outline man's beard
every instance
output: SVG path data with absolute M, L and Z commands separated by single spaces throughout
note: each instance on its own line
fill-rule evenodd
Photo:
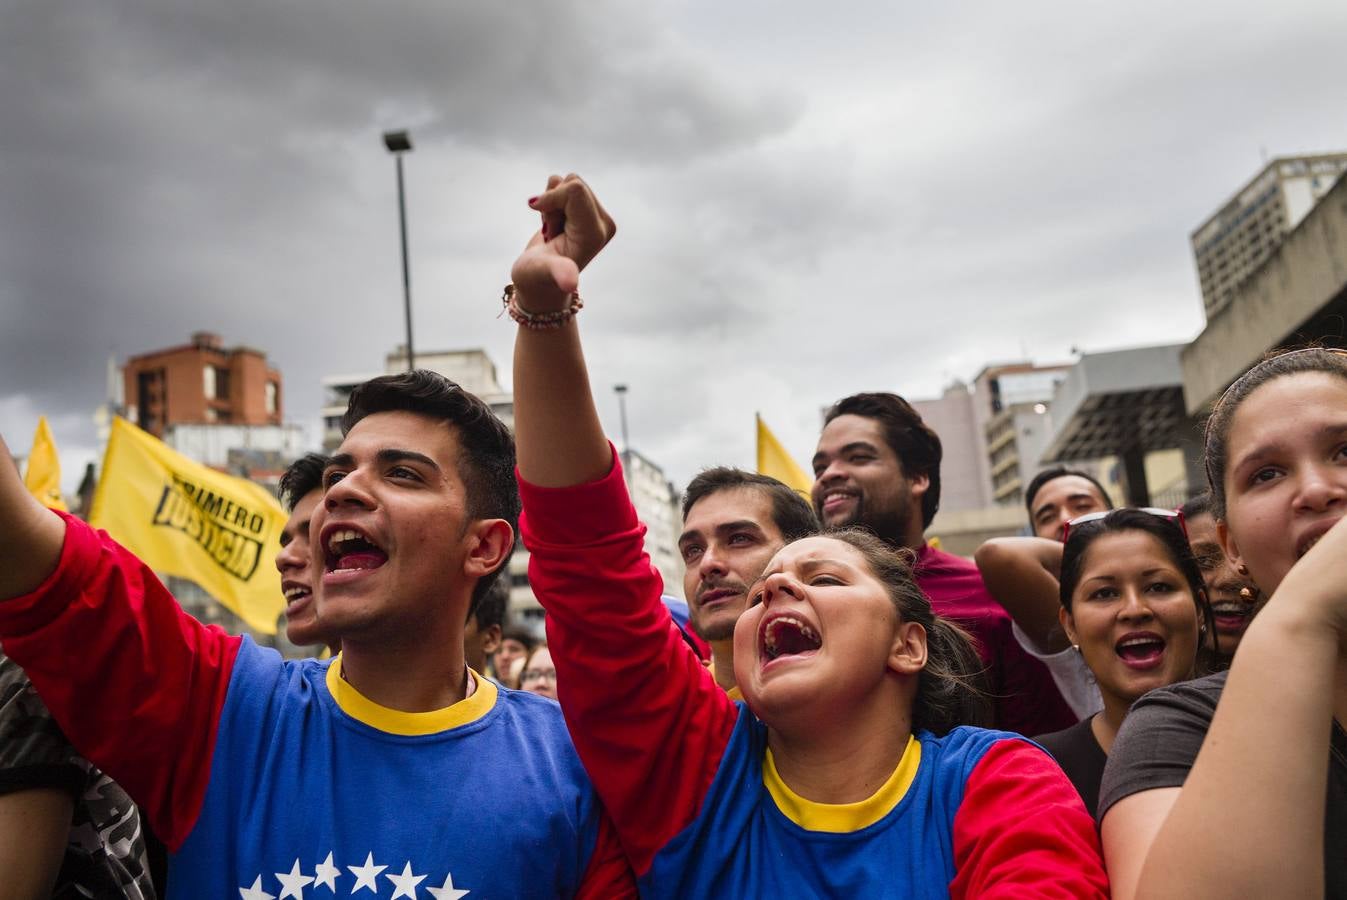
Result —
M 869 509 L 864 496 L 859 497 L 853 514 L 845 520 L 835 523 L 834 527 L 858 526 L 869 530 L 886 543 L 895 548 L 905 547 L 907 525 L 910 518 L 911 496 L 906 494 L 897 498 L 895 507 L 890 509 Z
M 693 630 L 705 641 L 710 642 L 723 641 L 733 637 L 737 620 L 724 623 L 719 623 L 707 629 L 701 628 L 697 622 L 692 623 Z

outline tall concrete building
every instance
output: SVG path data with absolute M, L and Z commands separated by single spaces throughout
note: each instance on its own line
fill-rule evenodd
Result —
M 954 512 L 985 509 L 997 505 L 1017 505 L 1023 501 L 1023 489 L 1039 467 L 1039 460 L 1051 433 L 1050 404 L 1055 386 L 1065 377 L 1066 366 L 1038 366 L 1028 362 L 988 365 L 976 375 L 971 386 L 956 380 L 938 399 L 913 401 L 913 406 L 940 437 L 943 446 L 941 511 Z
M 222 424 L 254 426 L 282 424 L 282 379 L 279 371 L 270 366 L 262 351 L 245 347 L 225 348 L 219 335 L 203 331 L 191 334 L 190 343 L 129 357 L 123 368 L 123 394 L 127 418 L 146 431 L 162 439 L 168 426 L 183 424 L 197 425 Z
M 1205 313 L 1210 317 L 1226 307 L 1238 288 L 1271 257 L 1287 235 L 1293 231 L 1347 169 L 1347 152 L 1275 158 L 1191 234 L 1190 240 L 1197 268 Z
M 659 466 L 634 449 L 628 449 L 621 454 L 628 488 L 639 519 L 647 528 L 646 549 L 663 580 L 666 593 L 682 597 L 683 564 L 677 549 L 677 540 L 681 530 L 680 493 Z

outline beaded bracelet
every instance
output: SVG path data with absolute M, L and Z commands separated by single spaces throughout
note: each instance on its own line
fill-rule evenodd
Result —
M 550 330 L 559 328 L 566 322 L 573 318 L 584 305 L 577 291 L 570 293 L 568 306 L 564 309 L 543 313 L 529 312 L 518 305 L 517 292 L 513 284 L 506 284 L 502 296 L 503 310 L 513 321 L 526 328 L 534 330 Z

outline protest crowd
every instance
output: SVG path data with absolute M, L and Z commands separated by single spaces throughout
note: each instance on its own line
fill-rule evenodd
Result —
M 970 561 L 926 541 L 941 498 L 942 439 L 900 395 L 864 391 L 836 400 L 822 417 L 808 499 L 775 478 L 707 460 L 681 500 L 684 619 L 648 555 L 617 452 L 602 430 L 586 370 L 581 322 L 607 298 L 581 293 L 581 273 L 609 250 L 617 226 L 591 187 L 572 174 L 519 201 L 522 230 L 537 227 L 510 271 L 503 309 L 515 325 L 513 434 L 481 399 L 426 369 L 377 377 L 352 392 L 335 453 L 301 457 L 279 483 L 286 519 L 275 536 L 241 507 L 280 574 L 290 641 L 329 648 L 320 659 L 296 660 L 188 616 L 154 572 L 163 566 L 33 495 L 0 443 L 0 896 L 153 898 L 478 897 L 1347 897 L 1347 528 L 1347 353 L 1313 346 L 1274 353 L 1239 376 L 1214 405 L 1205 429 L 1206 492 L 1177 509 L 1120 506 L 1089 472 L 1046 468 L 1025 489 L 1026 536 L 987 540 Z M 529 550 L 529 583 L 546 611 L 546 640 L 508 622 L 502 572 L 517 542 Z M 172 505 L 167 487 L 159 508 L 204 548 L 245 567 L 253 544 L 221 541 Z M 205 490 L 199 481 L 173 488 L 183 510 Z

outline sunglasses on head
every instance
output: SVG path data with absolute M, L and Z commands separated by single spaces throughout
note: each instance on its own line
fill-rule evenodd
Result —
M 1188 539 L 1185 519 L 1181 510 L 1166 509 L 1153 507 L 1127 507 L 1130 509 L 1171 521 L 1176 521 L 1185 539 Z M 1120 509 L 1091 512 L 1066 522 L 1063 531 L 1062 541 L 1064 545 L 1069 538 L 1072 530 L 1089 523 L 1102 520 L 1110 514 L 1121 511 Z

